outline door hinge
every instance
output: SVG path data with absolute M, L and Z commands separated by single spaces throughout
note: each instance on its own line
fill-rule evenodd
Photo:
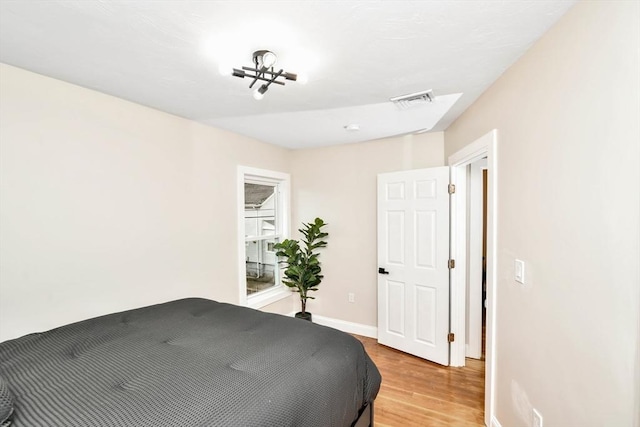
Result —
M 455 334 L 453 333 L 449 333 L 447 337 L 449 343 L 454 342 L 455 340 Z
M 448 259 L 448 268 L 451 269 L 455 268 L 455 261 L 454 259 L 450 259 L 449 261 Z
M 455 184 L 449 184 L 448 187 L 448 193 L 450 194 L 454 194 L 456 189 Z

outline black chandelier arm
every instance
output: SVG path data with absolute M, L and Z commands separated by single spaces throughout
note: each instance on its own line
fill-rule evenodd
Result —
M 271 83 L 281 84 L 284 85 L 284 82 L 280 82 L 276 81 L 277 78 L 281 76 L 284 70 L 282 69 L 280 69 L 280 71 L 273 75 L 266 85 L 267 88 Z
M 243 70 L 250 71 L 256 73 L 255 75 L 247 73 L 238 69 L 234 69 L 233 75 L 240 78 L 249 77 L 253 80 L 249 87 L 251 89 L 258 80 L 268 82 L 267 86 L 272 83 L 280 85 L 285 85 L 285 83 L 280 81 L 275 80 L 279 77 L 283 76 L 283 72 L 285 78 L 288 73 L 284 73 L 284 69 L 277 72 L 265 71 L 267 72 L 261 72 L 255 69 L 247 67 L 242 67 Z M 265 74 L 271 75 L 265 77 Z
M 268 69 L 262 70 L 263 69 L 254 68 L 243 66 L 242 70 L 254 72 L 256 76 L 264 74 L 277 75 L 275 74 L 282 75 L 286 80 L 297 81 L 297 74 L 294 73 L 284 72 L 284 70 L 280 70 L 279 72 L 269 71 Z M 242 76 L 237 76 L 240 77 Z M 250 76 L 253 77 L 255 76 Z
M 241 69 L 247 71 L 251 71 L 259 75 L 264 74 L 274 75 L 278 74 L 279 75 L 285 72 L 283 71 L 285 70 L 281 70 L 278 72 L 273 71 L 273 69 L 269 70 L 270 69 L 263 69 L 253 68 L 245 66 L 244 65 Z
M 267 81 L 268 77 L 264 77 L 265 74 L 278 77 L 282 75 L 285 79 L 290 80 L 294 80 L 295 82 L 297 76 L 295 74 L 284 72 L 283 68 L 280 71 L 276 72 L 273 71 L 273 67 L 271 70 L 265 69 L 260 69 L 243 66 L 241 70 L 251 71 L 255 73 L 255 75 L 250 77 L 256 77 L 260 76 L 262 80 Z M 280 82 L 274 82 L 279 83 Z
M 263 77 L 259 75 L 256 75 L 248 74 L 241 70 L 237 69 L 233 69 L 233 76 L 239 77 L 241 78 L 248 77 L 255 80 L 255 79 L 267 82 L 269 82 L 272 80 L 269 78 Z M 285 83 L 283 82 L 277 81 L 273 81 L 273 83 L 281 85 L 285 85 Z M 252 70 L 254 69 L 249 69 Z

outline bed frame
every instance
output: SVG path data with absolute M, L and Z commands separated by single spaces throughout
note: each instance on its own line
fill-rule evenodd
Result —
M 364 407 L 360 412 L 358 418 L 352 425 L 352 427 L 374 427 L 374 402 L 371 403 Z

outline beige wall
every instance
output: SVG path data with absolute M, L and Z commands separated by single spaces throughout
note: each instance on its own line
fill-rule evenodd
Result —
M 640 178 L 639 43 L 639 2 L 581 1 L 444 133 L 447 156 L 494 128 L 499 130 L 498 169 L 497 397 L 497 417 L 502 426 L 531 426 L 531 406 L 543 413 L 545 427 L 632 426 L 638 414 L 639 266 Z M 513 281 L 514 258 L 526 260 L 527 285 L 522 286 Z
M 329 222 L 330 244 L 323 257 L 326 279 L 309 308 L 316 314 L 372 326 L 376 326 L 376 179 L 377 173 L 443 165 L 444 137 L 442 133 L 415 135 L 341 146 L 292 152 L 0 63 L 0 158 L 1 166 L 0 271 L 0 340 L 106 313 L 187 296 L 199 296 L 237 303 L 236 194 L 236 169 L 238 164 L 292 173 L 293 229 L 319 215 Z M 297 296 L 263 308 L 267 311 L 287 313 L 299 307 Z M 347 292 L 356 294 L 356 303 L 347 303 Z
M 0 242 L 0 340 L 106 313 L 187 296 L 200 296 L 236 303 L 238 298 L 236 211 L 236 177 L 238 164 L 289 172 L 289 151 L 199 124 L 119 99 L 4 65 L 0 65 L 0 174 L 1 195 Z M 293 299 L 289 298 L 266 310 L 289 313 Z
M 325 277 L 319 291 L 313 294 L 317 298 L 308 302 L 308 310 L 315 314 L 371 326 L 377 326 L 377 228 L 376 224 L 377 174 L 385 172 L 413 169 L 443 165 L 443 133 L 432 133 L 393 138 L 362 143 L 296 151 L 292 152 L 293 229 L 297 230 L 302 222 L 308 222 L 319 216 L 329 224 L 326 231 L 330 233 L 328 244 L 321 257 Z M 355 303 L 348 303 L 349 292 L 355 293 Z M 297 231 L 293 238 L 299 238 Z
M 0 279 L 0 340 L 110 312 L 187 296 L 200 296 L 237 303 L 236 196 L 236 168 L 238 164 L 292 173 L 293 224 L 294 238 L 301 222 L 320 216 L 329 222 L 330 246 L 324 255 L 326 280 L 309 307 L 316 314 L 376 327 L 376 179 L 377 173 L 443 165 L 444 133 L 415 135 L 348 145 L 292 152 L 10 66 L 0 65 L 1 166 Z M 295 296 L 262 309 L 286 314 L 300 306 Z M 347 303 L 347 292 L 356 294 L 356 303 Z

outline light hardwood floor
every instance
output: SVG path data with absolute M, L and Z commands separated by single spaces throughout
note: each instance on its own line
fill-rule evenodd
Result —
M 364 345 L 367 352 L 378 367 L 382 376 L 382 383 L 380 391 L 375 402 L 375 427 L 406 427 L 410 426 L 431 427 L 453 426 L 458 427 L 484 427 L 484 361 L 467 359 L 465 368 L 444 367 L 378 344 L 375 339 L 360 336 L 356 336 Z

